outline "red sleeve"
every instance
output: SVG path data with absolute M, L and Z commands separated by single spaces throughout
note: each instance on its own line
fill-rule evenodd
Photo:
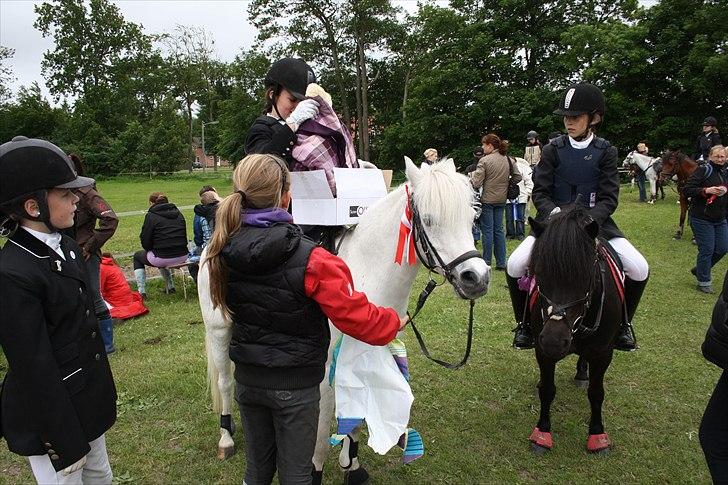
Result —
M 391 308 L 379 307 L 369 302 L 365 294 L 354 290 L 352 277 L 349 269 L 343 260 L 322 248 L 317 247 L 311 252 L 305 274 L 304 282 L 306 295 L 317 302 L 324 313 L 339 330 L 346 334 L 371 345 L 385 345 L 395 338 L 399 328 L 400 319 L 395 310 Z

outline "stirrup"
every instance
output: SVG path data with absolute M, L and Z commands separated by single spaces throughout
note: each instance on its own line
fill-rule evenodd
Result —
M 527 331 L 524 322 L 519 322 L 516 327 L 511 331 L 515 333 L 514 338 L 512 343 L 512 347 L 518 350 L 525 350 L 532 349 L 535 347 L 535 343 L 529 327 Z
M 630 352 L 636 351 L 638 349 L 633 326 L 628 322 L 623 322 L 620 327 L 620 331 L 614 342 L 614 349 L 619 351 Z M 626 332 L 624 331 L 626 326 Z

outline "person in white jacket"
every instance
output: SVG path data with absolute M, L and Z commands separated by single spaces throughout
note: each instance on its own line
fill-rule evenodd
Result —
M 513 200 L 508 200 L 506 208 L 506 238 L 513 239 L 523 240 L 525 236 L 526 207 L 530 199 L 533 187 L 532 174 L 532 167 L 524 158 L 516 157 L 511 160 L 514 160 L 522 176 L 522 180 L 518 184 L 520 189 L 518 198 Z

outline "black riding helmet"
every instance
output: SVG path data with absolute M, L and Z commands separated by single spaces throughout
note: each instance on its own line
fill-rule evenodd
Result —
M 703 123 L 703 126 L 709 126 L 716 127 L 717 125 L 717 120 L 715 117 L 711 116 L 707 117 L 706 117 Z
M 589 83 L 579 83 L 569 86 L 562 97 L 559 106 L 553 113 L 562 116 L 577 116 L 583 114 L 588 114 L 593 115 L 597 113 L 604 117 L 605 109 L 605 100 L 603 94 L 599 88 Z
M 9 142 L 0 145 L 0 210 L 7 216 L 14 216 L 42 222 L 52 230 L 46 197 L 48 188 L 70 189 L 94 185 L 94 179 L 78 176 L 69 157 L 57 146 L 45 140 L 32 139 L 22 136 L 16 136 Z M 36 198 L 40 207 L 40 216 L 34 216 L 26 213 L 23 204 L 28 198 Z M 7 217 L 1 218 L 6 220 L 0 222 L 7 222 Z
M 272 64 L 267 73 L 264 81 L 266 88 L 272 87 L 281 86 L 287 90 L 295 97 L 300 100 L 304 99 L 306 90 L 308 84 L 316 82 L 316 78 L 312 70 L 308 64 L 301 59 L 293 58 L 285 58 L 277 61 Z
M 532 130 L 528 132 L 526 136 L 527 139 L 534 139 L 538 138 L 538 134 L 536 131 Z

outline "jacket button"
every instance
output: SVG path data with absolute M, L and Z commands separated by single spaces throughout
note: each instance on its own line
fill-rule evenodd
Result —
M 88 317 L 90 313 L 89 310 L 88 311 L 87 309 L 85 313 L 87 317 Z
M 53 454 L 49 457 L 53 460 L 58 460 L 59 458 L 60 457 L 56 454 Z
M 51 448 L 53 446 L 48 442 L 44 443 L 44 444 L 47 448 Z
M 56 453 L 53 449 L 49 449 L 48 452 L 48 453 L 54 455 L 52 454 L 56 454 Z
M 83 290 L 80 286 L 79 288 L 79 294 L 82 294 L 83 292 Z
M 100 360 L 100 354 L 96 353 L 94 357 L 96 361 Z
M 94 331 L 93 331 L 91 335 L 92 338 L 95 338 L 97 333 Z

